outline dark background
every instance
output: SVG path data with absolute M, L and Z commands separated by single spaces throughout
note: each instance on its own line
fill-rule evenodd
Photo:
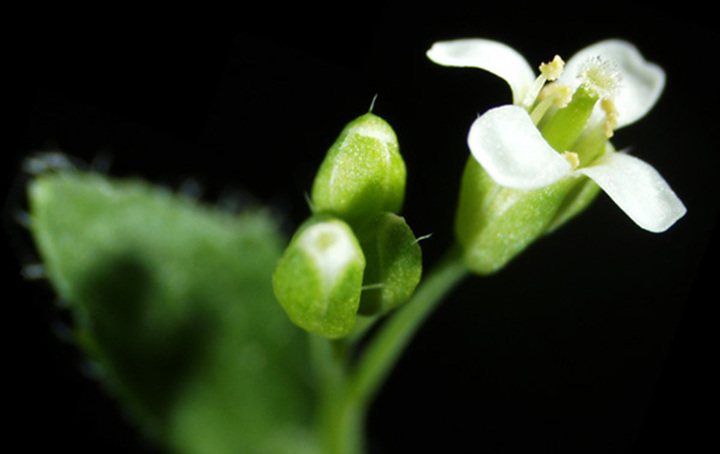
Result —
M 626 38 L 667 71 L 667 88 L 655 109 L 638 123 L 616 133 L 616 147 L 628 147 L 659 170 L 688 207 L 688 214 L 668 232 L 657 236 L 637 228 L 605 195 L 571 224 L 534 245 L 497 276 L 466 280 L 424 326 L 373 407 L 368 424 L 372 453 L 464 452 L 643 453 L 669 447 L 686 451 L 717 442 L 706 410 L 715 408 L 712 365 L 716 357 L 710 311 L 715 304 L 717 191 L 717 33 L 710 30 L 709 12 L 684 2 L 671 8 L 637 4 L 553 5 L 442 1 L 419 6 L 413 2 L 389 1 L 357 4 L 245 7 L 204 17 L 195 9 L 154 12 L 127 6 L 97 10 L 27 12 L 15 16 L 6 44 L 5 71 L 13 78 L 6 88 L 5 153 L 1 165 L 7 265 L 6 330 L 4 375 L 12 380 L 6 390 L 13 399 L 8 443 L 20 442 L 28 452 L 48 442 L 80 452 L 152 452 L 91 377 L 88 367 L 61 335 L 66 319 L 45 282 L 23 280 L 19 271 L 34 260 L 32 245 L 12 217 L 23 208 L 21 164 L 33 151 L 59 149 L 86 162 L 110 163 L 110 175 L 137 176 L 178 189 L 191 178 L 210 204 L 237 191 L 274 206 L 290 230 L 307 215 L 304 195 L 325 152 L 345 123 L 366 111 L 377 93 L 374 111 L 394 125 L 409 172 L 407 199 L 403 214 L 418 235 L 434 233 L 423 245 L 427 269 L 452 241 L 452 219 L 459 178 L 468 153 L 464 138 L 475 115 L 511 99 L 506 83 L 481 71 L 441 68 L 423 56 L 434 40 L 480 36 L 507 42 L 537 65 L 558 53 L 566 59 L 583 46 L 608 37 Z

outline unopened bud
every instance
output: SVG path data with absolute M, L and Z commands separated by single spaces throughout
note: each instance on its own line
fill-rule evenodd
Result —
M 357 240 L 351 229 L 346 223 L 339 219 L 321 215 L 310 218 L 296 233 L 279 261 L 273 276 L 273 287 L 276 297 L 293 323 L 308 331 L 330 338 L 340 338 L 348 335 L 354 325 L 361 294 L 365 258 Z
M 329 213 L 353 224 L 357 221 L 384 211 L 399 212 L 404 198 L 406 175 L 405 164 L 399 152 L 398 142 L 394 131 L 386 121 L 371 113 L 367 113 L 348 123 L 329 150 L 316 175 L 311 194 L 311 202 L 315 213 Z

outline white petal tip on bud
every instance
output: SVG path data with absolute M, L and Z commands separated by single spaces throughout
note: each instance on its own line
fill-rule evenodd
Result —
M 305 233 L 300 239 L 299 246 L 315 260 L 323 280 L 332 284 L 346 265 L 356 259 L 357 253 L 356 248 L 342 224 L 329 222 L 315 224 L 308 228 Z
M 355 134 L 376 139 L 385 144 L 397 144 L 397 138 L 394 131 L 386 121 L 370 113 L 366 114 L 367 115 L 362 116 L 355 122 L 350 127 L 347 131 L 349 135 L 351 134 Z

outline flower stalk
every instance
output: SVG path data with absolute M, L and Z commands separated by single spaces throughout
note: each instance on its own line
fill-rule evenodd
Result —
M 323 454 L 358 454 L 363 452 L 365 416 L 370 405 L 400 357 L 422 324 L 432 312 L 444 299 L 469 273 L 458 247 L 452 247 L 448 253 L 424 279 L 409 301 L 390 315 L 367 342 L 355 362 L 350 361 L 361 338 L 348 337 L 353 341 L 342 340 L 332 341 L 312 334 L 312 342 L 316 368 L 321 376 L 322 390 L 318 416 L 318 424 Z

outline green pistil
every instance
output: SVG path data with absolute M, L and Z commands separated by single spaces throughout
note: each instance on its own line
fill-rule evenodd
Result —
M 560 152 L 571 150 L 581 135 L 586 126 L 591 115 L 594 107 L 599 98 L 597 94 L 581 85 L 574 93 L 571 101 L 566 106 L 555 113 L 541 129 L 542 135 L 553 148 Z

